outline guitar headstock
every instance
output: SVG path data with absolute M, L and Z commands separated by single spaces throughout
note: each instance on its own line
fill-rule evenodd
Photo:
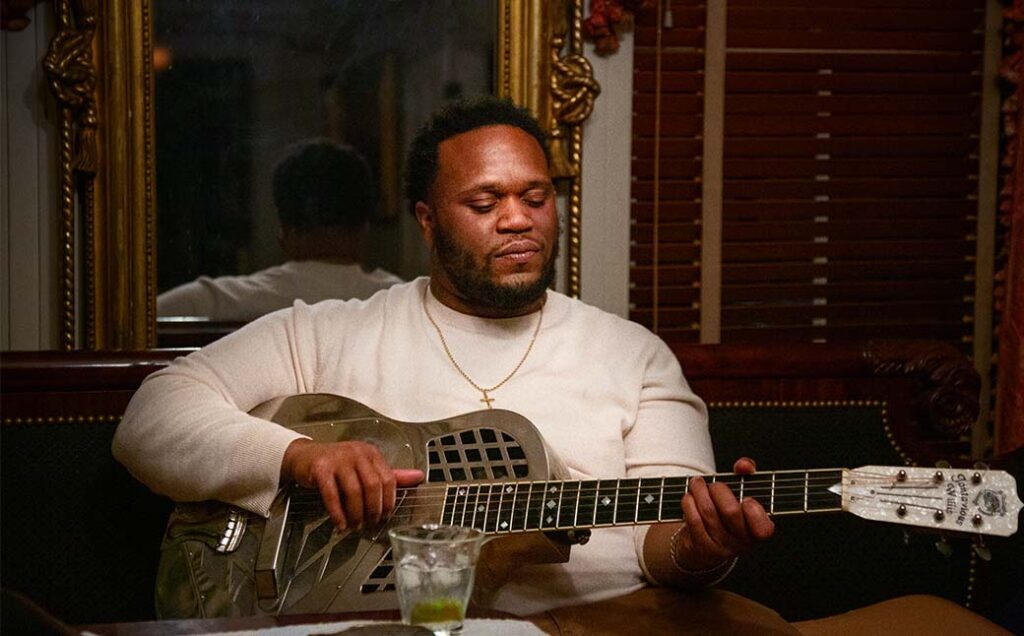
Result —
M 1010 536 L 1016 532 L 1022 503 L 1017 494 L 1015 477 L 1004 471 L 966 469 L 875 466 L 865 466 L 844 471 L 842 484 L 829 489 L 841 495 L 844 510 L 866 519 L 902 524 L 943 531 L 954 531 L 985 535 Z

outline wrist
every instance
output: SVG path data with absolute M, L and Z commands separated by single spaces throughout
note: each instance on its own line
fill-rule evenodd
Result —
M 300 438 L 292 441 L 286 448 L 281 460 L 280 477 L 279 485 L 284 486 L 290 483 L 298 481 L 296 478 L 296 465 L 298 462 L 298 458 L 304 446 L 313 443 L 309 438 Z
M 704 586 L 714 585 L 722 580 L 731 572 L 737 561 L 737 557 L 729 557 L 721 561 L 698 561 L 691 558 L 687 560 L 686 556 L 693 556 L 679 549 L 680 535 L 685 530 L 685 524 L 679 527 L 671 536 L 669 540 L 669 553 L 670 559 L 678 571 L 691 585 Z

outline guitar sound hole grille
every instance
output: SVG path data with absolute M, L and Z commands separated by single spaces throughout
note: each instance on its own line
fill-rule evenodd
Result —
M 509 478 L 523 479 L 528 477 L 529 469 L 525 453 L 514 437 L 500 430 L 488 428 L 475 428 L 462 431 L 457 435 L 446 435 L 429 440 L 427 444 L 428 468 L 428 482 L 454 482 L 471 480 L 497 480 Z
M 387 550 L 372 573 L 368 576 L 360 587 L 361 594 L 369 594 L 394 590 L 394 565 L 390 547 Z

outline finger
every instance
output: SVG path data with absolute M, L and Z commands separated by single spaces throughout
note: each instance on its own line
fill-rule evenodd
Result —
M 368 502 L 376 502 L 376 511 L 373 505 L 368 504 L 368 519 L 371 524 L 376 525 L 389 516 L 394 507 L 396 496 L 395 478 L 392 470 L 386 460 L 378 452 L 374 457 L 373 465 L 374 473 L 374 482 L 380 494 L 374 500 L 367 494 Z
M 727 534 L 720 523 L 716 506 L 710 495 L 708 487 L 705 481 L 700 477 L 691 479 L 688 495 L 692 498 L 696 515 L 699 519 L 700 525 L 704 533 L 713 544 L 718 551 L 724 547 L 724 538 Z
M 342 508 L 340 496 L 332 474 L 329 478 L 321 480 L 317 487 L 329 516 L 337 529 L 341 531 L 345 530 L 347 526 L 347 519 Z
M 717 507 L 711 496 L 710 489 L 702 477 L 691 478 L 689 492 L 692 496 L 703 525 L 709 536 L 717 541 L 725 534 L 719 519 Z
M 684 496 L 682 503 L 684 515 L 684 529 L 683 533 L 689 545 L 690 551 L 702 556 L 708 561 L 719 561 L 728 556 L 719 544 L 714 541 L 709 534 L 698 509 L 695 498 L 689 493 Z
M 756 462 L 752 459 L 748 457 L 740 457 L 734 464 L 733 471 L 738 474 L 753 474 L 756 470 Z
M 423 481 L 425 477 L 424 471 L 417 469 L 393 469 L 397 487 L 408 487 L 416 485 Z
M 380 459 L 372 455 L 356 463 L 356 467 L 362 489 L 363 503 L 363 521 L 369 525 L 375 525 L 380 521 L 385 487 L 382 481 L 384 475 L 389 476 L 390 471 L 386 469 L 386 464 Z
M 774 534 L 775 525 L 771 518 L 760 503 L 751 498 L 747 498 L 741 503 L 746 526 L 754 538 L 761 541 L 768 539 Z
M 397 494 L 396 479 L 392 470 L 388 469 L 386 475 L 388 479 L 384 484 L 381 514 L 381 520 L 386 520 L 391 516 L 396 506 Z
M 709 490 L 711 498 L 716 508 L 719 521 L 725 530 L 725 534 L 720 541 L 723 545 L 738 552 L 748 546 L 751 541 L 743 508 L 729 488 L 724 483 L 716 483 L 711 486 Z
M 342 496 L 342 502 L 347 519 L 351 527 L 358 528 L 362 526 L 364 519 L 364 508 L 362 486 L 360 482 L 358 470 L 354 468 L 340 471 L 336 477 Z

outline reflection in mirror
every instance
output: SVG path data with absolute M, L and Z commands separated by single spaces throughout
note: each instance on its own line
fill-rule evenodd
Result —
M 449 99 L 493 92 L 496 13 L 494 1 L 454 2 L 447 0 L 222 0 L 215 2 L 164 0 L 154 3 L 154 37 L 157 190 L 158 292 L 164 292 L 200 277 L 248 274 L 312 256 L 326 260 L 359 261 L 364 271 L 384 270 L 406 280 L 426 272 L 428 258 L 415 222 L 405 209 L 401 193 L 402 162 L 408 140 L 427 116 Z M 287 253 L 294 228 L 282 227 L 274 195 L 274 169 L 298 142 L 320 138 L 353 147 L 368 163 L 378 195 L 367 227 L 343 256 L 325 257 L 309 246 Z M 179 307 L 160 314 L 200 313 Z M 352 203 L 355 193 L 340 193 L 344 204 Z M 226 315 L 218 319 L 247 319 L 252 316 Z

